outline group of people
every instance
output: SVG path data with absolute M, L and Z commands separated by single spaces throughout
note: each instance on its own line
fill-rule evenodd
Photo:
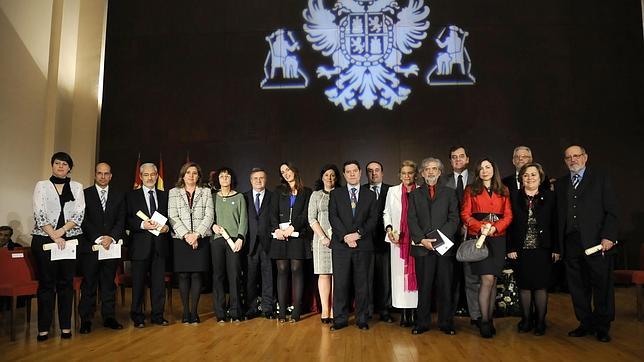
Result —
M 98 288 L 100 292 L 103 323 L 106 328 L 122 329 L 115 317 L 115 277 L 118 259 L 98 260 L 91 247 L 97 243 L 108 249 L 129 232 L 128 255 L 131 260 L 132 290 L 131 318 L 136 328 L 146 327 L 143 303 L 146 283 L 150 286 L 151 324 L 169 325 L 163 314 L 166 259 L 171 258 L 183 305 L 183 324 L 200 324 L 198 305 L 205 273 L 212 271 L 213 310 L 219 323 L 259 317 L 295 322 L 301 318 L 306 264 L 312 260 L 321 306 L 321 321 L 335 331 L 347 327 L 353 302 L 357 328 L 366 329 L 376 313 L 382 322 L 393 323 L 392 308 L 400 310 L 400 326 L 411 327 L 411 334 L 422 334 L 430 329 L 432 302 L 437 304 L 438 327 L 444 334 L 455 335 L 454 314 L 464 308 L 484 338 L 492 338 L 496 332 L 493 322 L 497 279 L 508 260 L 515 260 L 523 315 L 517 330 L 542 335 L 546 332 L 547 290 L 552 280 L 552 264 L 561 258 L 565 261 L 568 283 L 579 327 L 569 333 L 573 338 L 595 333 L 599 341 L 610 342 L 609 327 L 614 318 L 613 261 L 610 253 L 617 239 L 616 197 L 607 176 L 585 166 L 589 156 L 581 145 L 573 145 L 564 150 L 564 161 L 570 172 L 551 183 L 527 146 L 517 146 L 512 157 L 517 173 L 502 179 L 495 161 L 486 157 L 476 163 L 473 173 L 469 168 L 469 157 L 464 146 L 450 148 L 449 159 L 453 173 L 447 174 L 439 157 L 427 157 L 420 162 L 402 161 L 399 170 L 400 185 L 383 184 L 383 164 L 374 160 L 365 165 L 368 182 L 361 185 L 362 168 L 357 160 L 345 161 L 341 169 L 331 164 L 322 167 L 313 190 L 305 186 L 296 166 L 286 161 L 279 166 L 280 183 L 273 192 L 267 189 L 267 171 L 255 167 L 249 173 L 250 191 L 239 193 L 236 173 L 226 166 L 217 170 L 205 186 L 200 166 L 192 161 L 182 165 L 176 186 L 167 192 L 157 189 L 157 167 L 151 163 L 140 165 L 141 188 L 124 193 L 109 187 L 112 176 L 109 163 L 96 164 L 95 185 L 85 188 L 68 177 L 74 163 L 69 155 L 60 151 L 51 157 L 52 176 L 36 185 L 33 199 L 35 223 L 32 242 L 38 277 L 38 341 L 47 340 L 52 321 L 53 302 L 57 300 L 61 338 L 71 338 L 72 280 L 76 269 L 74 260 L 53 261 L 41 245 L 52 243 L 64 250 L 67 240 L 76 239 L 83 280 L 79 308 L 82 334 L 91 332 Z M 456 262 L 455 253 L 463 241 L 484 236 L 488 257 L 478 262 Z M 600 244 L 600 252 L 586 256 L 585 250 Z M 449 250 L 440 249 L 445 242 L 454 244 Z

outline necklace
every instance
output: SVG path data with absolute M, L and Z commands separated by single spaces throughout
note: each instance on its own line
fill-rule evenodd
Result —
M 225 202 L 230 195 L 231 197 L 231 194 L 235 191 L 231 190 L 225 195 L 224 196 L 223 191 L 220 190 L 220 193 L 222 197 L 223 202 L 224 200 Z

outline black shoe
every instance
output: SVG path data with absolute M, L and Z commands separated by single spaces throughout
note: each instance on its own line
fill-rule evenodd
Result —
M 368 324 L 365 322 L 359 322 L 358 324 L 357 322 L 357 327 L 361 330 L 368 330 L 369 328 Z
M 161 326 L 168 326 L 169 324 L 169 323 L 166 319 L 162 318 L 158 319 L 156 319 L 151 322 L 153 324 Z
M 456 333 L 454 328 L 452 327 L 441 327 L 440 330 L 441 331 L 445 334 L 448 335 L 455 335 Z
M 275 314 L 274 316 L 273 312 L 264 312 L 263 314 L 264 318 L 265 318 L 270 320 L 275 319 Z
M 244 319 L 246 320 L 250 320 L 258 317 L 261 315 L 259 311 L 256 309 L 250 309 L 245 315 Z
M 411 331 L 412 334 L 415 335 L 421 334 L 425 332 L 429 331 L 429 328 L 417 326 L 414 326 Z
M 537 336 L 542 336 L 544 335 L 546 330 L 546 326 L 545 323 L 538 323 L 535 328 L 534 331 L 534 335 Z
M 393 323 L 394 321 L 390 314 L 388 313 L 384 313 L 380 314 L 380 321 L 387 323 Z
M 492 338 L 493 336 L 491 324 L 489 321 L 481 321 L 480 332 L 481 337 L 486 338 Z
M 400 326 L 403 327 L 407 328 L 412 326 L 413 324 L 411 320 L 411 311 L 408 309 L 404 309 L 401 311 Z
M 48 334 L 40 335 L 41 334 L 37 335 L 37 341 L 39 342 L 46 341 L 48 339 L 49 335 Z
M 104 321 L 103 325 L 106 329 L 107 328 L 114 330 L 118 330 L 123 329 L 123 326 L 113 318 L 108 318 Z
M 299 308 L 294 308 L 294 309 L 291 314 L 290 321 L 291 322 L 297 322 L 300 320 L 301 316 L 301 312 Z
M 194 314 L 190 317 L 189 322 L 191 325 L 195 325 L 200 323 L 200 319 L 198 314 Z
M 88 321 L 82 321 L 81 324 L 79 331 L 80 334 L 89 334 L 91 331 L 91 325 L 92 323 Z
M 134 325 L 134 327 L 137 328 L 143 328 L 145 327 L 145 323 L 141 321 L 140 322 L 136 322 L 135 320 Z
M 481 325 L 481 318 L 476 318 L 478 319 L 472 319 L 470 320 L 470 324 L 475 326 L 480 329 Z
M 191 319 L 190 314 L 184 312 L 182 320 L 182 324 L 189 324 Z
M 519 333 L 526 333 L 531 331 L 533 327 L 532 322 L 531 320 L 527 320 L 522 318 L 520 322 L 518 323 L 517 328 Z
M 321 323 L 324 324 L 331 324 L 332 322 L 332 318 L 321 318 Z
M 330 326 L 330 330 L 332 331 L 336 331 L 347 327 L 348 325 L 348 323 L 344 322 L 346 323 L 334 323 Z
M 463 307 L 458 307 L 455 312 L 455 316 L 462 317 L 470 316 L 469 315 L 469 313 L 467 309 Z
M 597 331 L 596 337 L 598 341 L 602 342 L 607 343 L 611 341 L 611 338 L 608 332 L 604 331 Z
M 67 332 L 62 332 L 61 330 L 61 336 L 60 334 L 61 339 L 71 339 L 72 335 L 71 331 Z
M 589 334 L 592 334 L 590 330 L 585 327 L 581 325 L 580 326 L 573 330 L 569 332 L 568 331 L 568 336 L 573 337 L 581 337 L 585 336 Z

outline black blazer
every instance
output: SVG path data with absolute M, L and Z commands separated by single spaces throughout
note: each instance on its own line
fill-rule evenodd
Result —
M 109 235 L 116 241 L 123 238 L 125 227 L 126 209 L 124 193 L 116 190 L 111 186 L 107 194 L 106 207 L 104 211 L 102 208 L 99 194 L 94 184 L 84 190 L 85 206 L 85 215 L 81 226 L 85 237 L 79 246 L 81 253 L 90 253 L 95 240 L 100 236 L 105 235 Z
M 547 190 L 541 190 L 538 195 L 534 198 L 534 210 L 539 234 L 538 238 L 541 248 L 551 249 L 552 252 L 559 253 L 561 249 L 560 241 L 557 237 L 557 222 L 556 201 L 554 192 Z M 526 194 L 522 189 L 510 194 L 513 217 L 512 222 L 507 230 L 508 253 L 522 250 L 527 231 L 528 213 L 528 203 Z
M 305 186 L 296 196 L 292 212 L 290 210 L 290 195 L 282 193 L 279 187 L 274 191 L 271 203 L 270 224 L 270 233 L 279 228 L 279 224 L 289 222 L 289 215 L 291 224 L 295 231 L 299 232 L 299 238 L 311 239 L 312 233 L 308 220 L 308 206 L 312 190 Z
M 248 231 L 246 237 L 247 243 L 245 243 L 248 255 L 254 255 L 260 246 L 265 253 L 270 252 L 271 231 L 271 221 L 270 212 L 272 199 L 274 195 L 271 191 L 265 189 L 264 197 L 258 214 L 255 208 L 254 192 L 252 189 L 244 193 L 246 201 L 248 216 Z
M 429 191 L 427 185 L 422 185 L 409 194 L 408 215 L 407 221 L 413 243 L 420 244 L 420 240 L 425 238 L 431 232 L 437 229 L 450 238 L 456 233 L 460 220 L 457 196 L 455 190 L 442 185 L 437 185 L 435 189 L 435 196 L 433 200 L 429 200 Z M 410 254 L 415 257 L 420 257 L 428 255 L 431 251 L 421 246 L 411 246 Z M 454 246 L 444 255 L 453 255 L 455 247 Z
M 135 214 L 139 211 L 141 211 L 150 217 L 144 193 L 142 188 L 130 191 L 126 194 L 127 214 L 127 226 L 130 231 L 130 236 L 129 255 L 132 260 L 145 260 L 151 256 L 154 249 L 161 257 L 167 257 L 169 254 L 170 240 L 170 232 L 162 233 L 158 236 L 156 236 L 146 230 L 140 228 L 142 220 Z M 157 211 L 167 217 L 168 213 L 168 195 L 165 191 L 156 190 L 158 202 Z
M 329 219 L 333 232 L 330 246 L 334 251 L 341 250 L 352 251 L 350 250 L 367 251 L 373 251 L 373 241 L 374 234 L 378 220 L 382 218 L 378 212 L 378 203 L 374 192 L 362 187 L 359 189 L 358 200 L 355 218 L 352 213 L 351 204 L 348 188 L 344 186 L 335 189 L 330 193 L 329 210 Z M 349 247 L 344 241 L 344 236 L 357 231 L 361 236 L 355 249 Z
M 583 178 L 577 188 L 578 201 L 577 214 L 582 245 L 585 249 L 599 244 L 603 238 L 616 242 L 618 235 L 618 210 L 616 194 L 608 177 L 586 166 Z M 568 191 L 572 186 L 570 174 L 565 175 L 558 179 L 555 188 L 558 216 L 558 238 L 563 241 L 565 236 L 568 204 L 567 195 Z M 562 254 L 566 253 L 564 248 Z
M 385 236 L 386 234 L 383 216 L 388 190 L 391 185 L 382 183 L 380 188 L 380 192 L 379 196 L 376 201 L 377 205 L 378 217 L 376 228 L 374 232 L 373 240 L 374 250 L 380 252 L 389 251 L 390 247 L 389 243 L 385 241 Z M 370 189 L 370 185 L 368 183 L 361 186 L 373 192 L 374 191 Z

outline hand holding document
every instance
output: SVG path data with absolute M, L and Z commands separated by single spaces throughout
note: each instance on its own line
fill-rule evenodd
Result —
M 234 242 L 231 238 L 230 236 L 224 228 L 222 226 L 222 232 L 221 234 L 222 236 L 226 241 L 231 249 L 232 250 L 234 251 Z
M 76 248 L 78 245 L 78 241 L 79 240 L 75 239 L 65 241 L 65 249 L 59 249 L 57 243 L 51 243 L 43 244 L 42 248 L 45 251 L 51 251 L 50 259 L 51 261 L 71 259 L 76 259 Z
M 433 248 L 441 255 L 443 255 L 454 245 L 453 241 L 440 231 L 437 229 L 433 231 L 426 235 L 426 239 L 436 239 L 436 241 L 432 243 Z M 413 246 L 424 247 L 424 245 L 419 243 L 412 243 Z
M 154 221 L 159 225 L 156 229 L 152 230 L 148 230 L 148 231 L 156 236 L 160 234 L 161 230 L 166 223 L 167 222 L 167 218 L 156 211 L 154 213 L 151 218 L 148 218 L 146 214 L 139 210 L 136 214 L 138 217 L 144 221 L 150 220 Z
M 123 244 L 123 240 L 120 240 L 116 243 L 112 243 L 109 248 L 110 249 L 105 249 L 102 245 L 98 244 L 97 245 L 93 245 L 92 250 L 96 252 L 98 250 L 98 260 L 117 259 L 121 258 L 121 248 Z

